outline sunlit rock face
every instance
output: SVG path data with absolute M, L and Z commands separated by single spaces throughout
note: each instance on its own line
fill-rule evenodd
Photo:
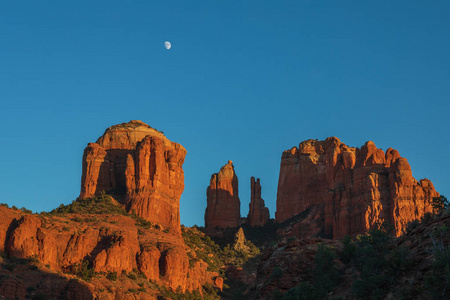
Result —
M 276 222 L 282 222 L 313 208 L 317 212 L 317 205 L 322 207 L 318 213 L 323 214 L 321 231 L 323 235 L 339 239 L 347 235 L 354 235 L 366 232 L 375 222 L 387 221 L 394 226 L 394 232 L 398 237 L 409 221 L 420 218 L 427 212 L 432 212 L 431 199 L 440 195 L 435 190 L 433 184 L 427 179 L 418 181 L 413 178 L 410 166 L 406 159 L 401 157 L 398 151 L 390 148 L 385 152 L 370 141 L 359 149 L 347 146 L 334 137 L 329 137 L 325 141 L 309 140 L 302 142 L 299 146 L 283 152 L 281 162 L 277 199 Z
M 2 217 L 0 221 L 0 251 L 10 258 L 17 258 L 38 260 L 42 266 L 48 266 L 49 272 L 43 275 L 45 281 L 53 273 L 71 273 L 78 268 L 83 261 L 89 261 L 94 271 L 101 273 L 107 273 L 114 272 L 127 274 L 136 270 L 143 274 L 150 280 L 173 290 L 190 291 L 198 291 L 206 284 L 211 284 L 220 289 L 223 289 L 223 282 L 218 273 L 209 271 L 207 263 L 200 259 L 190 264 L 188 254 L 188 249 L 179 235 L 165 232 L 153 227 L 146 229 L 136 225 L 135 220 L 127 216 L 102 214 L 90 215 L 62 214 L 57 217 L 32 214 L 25 213 L 21 211 L 0 206 L 0 213 Z M 111 293 L 105 297 L 97 286 L 89 285 L 92 291 L 91 296 L 84 298 L 80 296 L 66 299 L 110 299 Z M 65 282 L 54 284 L 56 291 L 65 290 Z M 141 299 L 154 299 L 147 294 L 142 294 Z M 48 291 L 44 289 L 43 293 L 50 293 L 54 292 L 53 288 Z M 93 218 L 97 218 L 96 222 L 88 221 Z M 2 290 L 0 295 L 9 295 Z M 52 296 L 47 295 L 46 299 L 52 299 Z
M 111 192 L 119 196 L 121 202 L 126 205 L 127 210 L 133 211 L 138 215 L 150 221 L 179 232 L 180 228 L 179 201 L 184 188 L 184 173 L 182 167 L 187 152 L 182 146 L 167 139 L 162 132 L 157 131 L 141 121 L 131 121 L 108 128 L 102 136 L 94 143 L 89 143 L 84 151 L 81 188 L 80 197 L 90 197 L 103 191 Z
M 247 219 L 248 222 L 251 227 L 259 227 L 264 226 L 268 222 L 270 217 L 269 210 L 265 205 L 264 201 L 261 197 L 261 187 L 259 177 L 255 182 L 255 177 L 251 177 L 251 185 L 250 183 L 251 191 L 251 200 L 249 206 L 249 211 Z
M 235 173 L 232 161 L 228 161 L 228 163 L 221 168 L 219 172 L 214 174 L 211 176 L 210 185 L 207 189 L 207 205 L 205 213 L 205 225 L 206 229 L 234 227 L 238 227 L 240 220 L 240 201 L 238 193 L 238 179 Z

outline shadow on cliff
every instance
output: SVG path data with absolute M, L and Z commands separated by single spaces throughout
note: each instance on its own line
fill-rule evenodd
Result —
M 125 200 L 126 188 L 126 177 L 125 173 L 127 166 L 127 155 L 134 155 L 134 151 L 126 149 L 108 149 L 104 160 L 100 166 L 98 180 L 96 188 L 95 194 L 99 194 L 100 192 L 105 191 L 112 196 L 121 203 L 124 204 Z
M 2 253 L 0 259 L 0 295 L 8 299 L 65 299 L 69 300 L 82 299 L 94 299 L 93 291 L 89 288 L 87 284 L 77 279 L 64 277 L 46 270 L 48 266 L 41 266 L 37 258 L 31 258 L 27 259 L 11 257 L 7 257 L 5 253 Z
M 272 246 L 282 240 L 294 236 L 298 238 L 317 237 L 329 239 L 333 237 L 325 234 L 323 229 L 325 220 L 323 212 L 324 210 L 324 205 L 317 205 L 309 208 L 283 222 L 279 223 L 271 219 L 263 226 L 257 227 L 253 227 L 243 221 L 239 227 L 217 228 L 214 229 L 214 234 L 210 234 L 210 231 L 203 228 L 202 231 L 209 236 L 217 244 L 223 248 L 228 245 L 233 245 L 236 233 L 241 226 L 244 231 L 245 238 L 250 241 L 259 248 L 264 248 Z

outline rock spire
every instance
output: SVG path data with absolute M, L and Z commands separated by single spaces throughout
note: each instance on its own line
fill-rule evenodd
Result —
M 261 187 L 259 177 L 255 182 L 255 177 L 251 177 L 251 185 L 250 183 L 251 191 L 251 201 L 249 205 L 249 211 L 247 219 L 248 222 L 251 227 L 255 227 L 264 226 L 268 222 L 270 217 L 269 210 L 265 205 L 264 201 L 261 197 Z
M 232 161 L 228 161 L 228 163 L 221 168 L 219 172 L 212 175 L 210 180 L 210 184 L 207 190 L 207 205 L 205 213 L 205 227 L 208 229 L 234 227 L 238 227 L 240 220 L 240 201 L 238 193 L 238 179 L 236 175 Z

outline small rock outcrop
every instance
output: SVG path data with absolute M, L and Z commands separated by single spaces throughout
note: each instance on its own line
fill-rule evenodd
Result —
M 439 196 L 431 182 L 427 178 L 418 181 L 413 178 L 410 166 L 406 159 L 401 157 L 398 151 L 390 148 L 385 152 L 377 148 L 373 142 L 369 141 L 359 149 L 347 146 L 334 137 L 329 137 L 325 141 L 309 140 L 302 142 L 299 146 L 283 152 L 281 163 L 277 197 L 276 222 L 282 222 L 302 213 L 312 210 L 318 215 L 324 215 L 320 218 L 322 234 L 337 239 L 342 238 L 346 235 L 354 235 L 366 232 L 374 224 L 378 222 L 387 221 L 395 227 L 394 233 L 399 236 L 409 221 L 420 218 L 426 213 L 432 211 L 431 202 L 432 198 Z M 313 216 L 307 216 L 312 219 L 320 219 Z
M 207 189 L 207 205 L 205 213 L 205 225 L 206 229 L 234 227 L 238 227 L 240 220 L 240 201 L 238 193 L 238 179 L 235 173 L 232 161 L 228 161 L 228 163 L 221 168 L 219 172 L 214 174 L 211 176 L 210 185 Z
M 257 227 L 264 226 L 268 222 L 270 217 L 269 210 L 265 205 L 264 201 L 261 197 L 261 187 L 259 177 L 255 182 L 255 177 L 251 177 L 251 201 L 249 205 L 249 211 L 247 219 L 248 219 L 248 224 L 252 227 Z
M 180 233 L 179 201 L 184 188 L 184 173 L 182 167 L 187 152 L 182 146 L 167 139 L 163 134 L 141 121 L 131 121 L 108 128 L 102 136 L 94 143 L 89 143 L 84 151 L 81 188 L 80 198 L 91 197 L 103 191 L 114 193 L 126 207 L 128 211 L 134 211 L 137 215 L 154 223 L 160 224 L 165 228 L 171 228 Z

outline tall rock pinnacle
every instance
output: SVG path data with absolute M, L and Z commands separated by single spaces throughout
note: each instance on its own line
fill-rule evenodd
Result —
M 228 163 L 221 168 L 219 172 L 214 174 L 211 176 L 210 185 L 207 189 L 207 205 L 205 213 L 205 226 L 207 229 L 234 227 L 238 227 L 240 220 L 240 200 L 238 194 L 238 179 L 235 173 L 232 161 L 228 161 Z
M 386 221 L 395 227 L 394 233 L 398 236 L 410 221 L 421 218 L 425 213 L 432 211 L 431 202 L 432 198 L 439 196 L 431 182 L 427 179 L 418 181 L 413 178 L 410 166 L 406 159 L 401 157 L 397 150 L 390 148 L 385 152 L 377 148 L 374 143 L 370 141 L 360 148 L 349 147 L 333 136 L 324 141 L 310 140 L 302 142 L 299 146 L 283 152 L 280 170 L 277 199 L 276 222 L 282 222 L 306 210 L 319 211 L 316 220 L 321 220 L 325 235 L 335 238 L 342 238 L 346 235 L 354 235 L 365 232 L 377 222 Z
M 111 192 L 120 196 L 118 200 L 124 204 L 128 211 L 133 211 L 138 215 L 150 221 L 180 232 L 180 224 L 179 201 L 184 188 L 184 173 L 182 167 L 187 151 L 180 145 L 169 140 L 160 132 L 140 121 L 131 121 L 108 128 L 96 143 L 89 143 L 84 152 L 83 159 L 81 190 L 80 197 L 90 197 L 102 191 Z
M 264 201 L 261 197 L 261 187 L 259 178 L 255 181 L 255 177 L 251 177 L 251 201 L 249 205 L 249 211 L 247 219 L 250 226 L 253 227 L 264 226 L 268 222 L 270 217 L 269 210 L 265 205 Z

